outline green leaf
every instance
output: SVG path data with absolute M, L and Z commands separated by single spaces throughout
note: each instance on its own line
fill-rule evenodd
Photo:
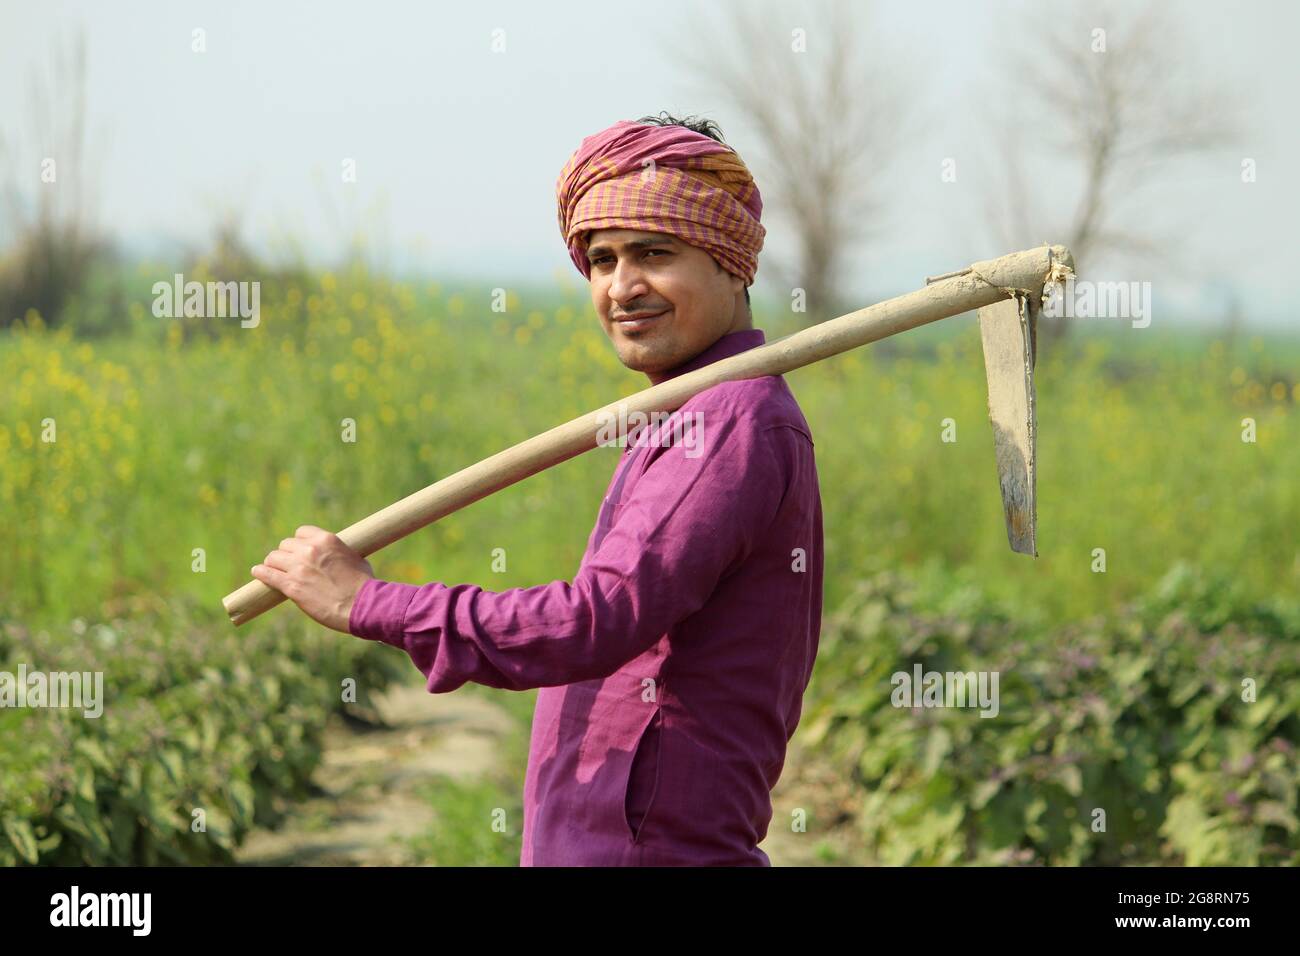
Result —
M 183 763 L 179 754 L 173 749 L 165 749 L 159 756 L 159 761 L 173 785 L 179 787 L 183 786 L 184 772 Z
M 246 780 L 234 779 L 227 784 L 227 789 L 231 802 L 231 815 L 237 826 L 245 828 L 252 826 L 255 797 L 251 786 Z
M 3 827 L 6 835 L 20 856 L 29 863 L 34 864 L 38 863 L 39 855 L 36 838 L 28 821 L 6 816 L 3 823 Z
M 926 747 L 922 765 L 923 772 L 928 776 L 933 775 L 951 750 L 951 736 L 947 730 L 941 726 L 936 726 L 931 731 L 926 742 Z
M 976 785 L 972 794 L 971 804 L 973 809 L 982 809 L 1002 787 L 1002 781 L 992 780 L 987 780 Z
M 1082 776 L 1079 766 L 1071 764 L 1066 764 L 1059 768 L 1056 775 L 1058 780 L 1067 793 L 1074 797 L 1080 796 L 1082 789 Z
M 1282 803 L 1275 801 L 1262 801 L 1255 808 L 1255 818 L 1261 822 L 1283 827 L 1289 833 L 1295 833 L 1300 826 L 1295 815 Z
M 115 767 L 99 742 L 92 738 L 82 738 L 76 741 L 74 748 L 77 752 L 86 757 L 96 769 L 108 774 L 113 774 Z

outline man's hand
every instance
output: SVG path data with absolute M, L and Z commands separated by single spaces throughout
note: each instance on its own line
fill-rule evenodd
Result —
M 293 537 L 283 540 L 278 549 L 270 552 L 263 563 L 253 566 L 251 572 L 254 578 L 281 592 L 300 607 L 302 611 L 319 623 L 347 634 L 350 614 L 356 595 L 367 580 L 375 576 L 371 565 L 357 552 L 345 544 L 334 534 L 314 526 L 300 526 Z

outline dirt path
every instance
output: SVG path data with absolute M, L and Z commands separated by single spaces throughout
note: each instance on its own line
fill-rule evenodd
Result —
M 497 743 L 512 730 L 511 715 L 484 697 L 461 693 L 430 695 L 420 683 L 392 686 L 374 705 L 389 727 L 372 727 L 332 715 L 325 731 L 323 760 L 312 779 L 319 793 L 292 808 L 290 817 L 279 830 L 258 830 L 250 834 L 236 857 L 238 864 L 252 865 L 398 865 L 412 862 L 404 842 L 426 831 L 435 817 L 428 800 L 418 795 L 419 788 L 440 775 L 466 781 L 496 768 Z
M 289 817 L 279 830 L 254 830 L 235 857 L 240 865 L 403 865 L 415 862 L 405 842 L 428 831 L 435 819 L 429 800 L 418 793 L 423 786 L 440 775 L 464 782 L 498 770 L 500 743 L 511 734 L 516 718 L 486 696 L 468 693 L 428 694 L 421 683 L 393 685 L 374 705 L 389 727 L 376 727 L 332 715 L 325 731 L 323 760 L 312 779 L 318 793 L 291 808 Z M 818 824 L 825 815 L 807 806 L 810 793 L 826 793 L 827 781 L 802 756 L 796 736 L 786 768 L 773 795 L 774 813 L 767 837 L 761 845 L 774 866 L 824 865 L 835 858 L 827 856 L 826 845 L 839 850 L 841 841 Z M 803 806 L 809 813 L 807 833 L 793 831 L 791 810 Z
M 845 782 L 831 769 L 801 748 L 797 730 L 788 752 L 786 764 L 772 795 L 773 813 L 766 838 L 760 845 L 774 866 L 801 866 L 852 865 L 858 852 L 851 843 L 851 829 L 843 818 L 852 811 L 853 802 Z M 795 809 L 803 809 L 802 831 L 794 830 Z

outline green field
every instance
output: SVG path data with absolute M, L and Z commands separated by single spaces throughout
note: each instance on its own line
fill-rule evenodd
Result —
M 143 593 L 188 594 L 213 607 L 279 539 L 305 521 L 335 529 L 502 448 L 648 383 L 620 366 L 580 292 L 531 301 L 511 297 L 506 314 L 489 312 L 490 291 L 456 293 L 325 274 L 315 286 L 268 291 L 256 330 L 218 319 L 196 320 L 186 341 L 178 323 L 138 314 L 135 337 L 82 343 L 63 333 L 16 329 L 0 343 L 0 449 L 6 465 L 0 479 L 0 574 L 11 609 L 29 620 L 54 622 L 95 612 L 106 597 Z M 1296 542 L 1285 530 L 1300 525 L 1300 421 L 1296 414 L 1300 345 L 1252 339 L 1228 355 L 1221 342 L 1190 340 L 1176 349 L 1150 329 L 1088 335 L 1077 353 L 1044 356 L 1038 371 L 1039 559 L 1011 554 L 1003 533 L 977 328 L 971 315 L 899 336 L 900 352 L 882 362 L 869 347 L 788 375 L 813 430 L 826 517 L 827 604 L 832 607 L 866 568 L 939 562 L 1061 621 L 1143 592 L 1178 558 L 1232 570 L 1255 594 L 1293 593 L 1300 581 Z M 477 504 L 376 556 L 377 572 L 402 581 L 462 580 L 509 587 L 569 576 L 576 566 L 615 456 L 600 448 Z M 507 551 L 507 572 L 491 573 L 491 553 L 499 546 Z M 57 442 L 40 442 L 41 420 L 55 419 Z M 1257 442 L 1241 441 L 1243 417 L 1257 420 Z M 1093 548 L 1106 549 L 1106 574 L 1091 572 Z M 205 548 L 207 572 L 192 572 L 192 549 Z M 940 441 L 944 418 L 956 421 L 957 442 Z M 357 421 L 355 444 L 340 439 L 345 417 Z
M 618 364 L 580 286 L 510 292 L 505 313 L 492 312 L 490 289 L 404 283 L 353 271 L 263 285 L 260 326 L 242 330 L 236 320 L 161 320 L 137 301 L 122 332 L 88 341 L 30 318 L 0 335 L 0 615 L 68 650 L 74 621 L 134 620 L 161 607 L 173 642 L 227 629 L 219 598 L 248 579 L 248 568 L 304 522 L 336 529 L 515 442 L 647 385 Z M 1245 334 L 1236 341 L 1114 324 L 1081 329 L 1071 347 L 1040 354 L 1038 372 L 1038 559 L 1011 553 L 1003 528 L 976 319 L 970 314 L 787 375 L 813 431 L 825 518 L 827 615 L 857 600 L 860 583 L 898 571 L 933 595 L 979 594 L 1016 619 L 1030 647 L 1093 615 L 1127 616 L 1132 602 L 1154 592 L 1177 564 L 1234 588 L 1233 607 L 1250 608 L 1300 593 L 1300 340 Z M 377 574 L 390 580 L 472 582 L 497 590 L 573 576 L 616 456 L 600 448 L 492 496 L 372 557 Z M 1291 663 L 1280 662 L 1280 709 L 1257 725 L 1259 747 L 1297 734 L 1300 709 Z M 0 813 L 50 826 L 58 796 L 21 805 L 0 789 Z M 293 607 L 282 607 L 237 633 L 302 632 Z M 852 678 L 826 669 L 858 657 L 827 652 L 809 699 Z M 772 319 L 759 301 L 755 321 L 772 339 L 794 328 L 789 316 Z M 1294 788 L 1280 830 L 1295 851 Z M 16 668 L 15 645 L 0 645 L 0 670 Z M 1033 846 L 1032 823 L 1005 845 Z M 956 422 L 957 442 L 941 441 L 944 419 Z M 356 422 L 356 442 L 342 441 L 344 419 Z M 498 547 L 508 556 L 504 573 L 491 570 Z M 1247 417 L 1255 422 L 1255 442 L 1241 440 Z M 93 785 L 82 815 L 96 813 Z

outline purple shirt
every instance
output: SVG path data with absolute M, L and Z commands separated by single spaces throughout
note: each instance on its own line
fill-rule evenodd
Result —
M 493 593 L 477 586 L 366 581 L 351 610 L 350 633 L 404 648 L 434 693 L 449 692 L 469 681 L 514 691 L 538 687 L 525 785 L 521 865 L 770 865 L 761 848 L 772 814 L 770 794 L 784 765 L 787 743 L 797 727 L 819 640 L 823 574 L 821 505 L 810 429 L 782 376 L 721 383 L 691 398 L 664 425 L 639 428 L 622 454 L 574 580 Z M 764 343 L 764 333 L 756 329 L 731 333 L 662 378 L 670 378 Z

